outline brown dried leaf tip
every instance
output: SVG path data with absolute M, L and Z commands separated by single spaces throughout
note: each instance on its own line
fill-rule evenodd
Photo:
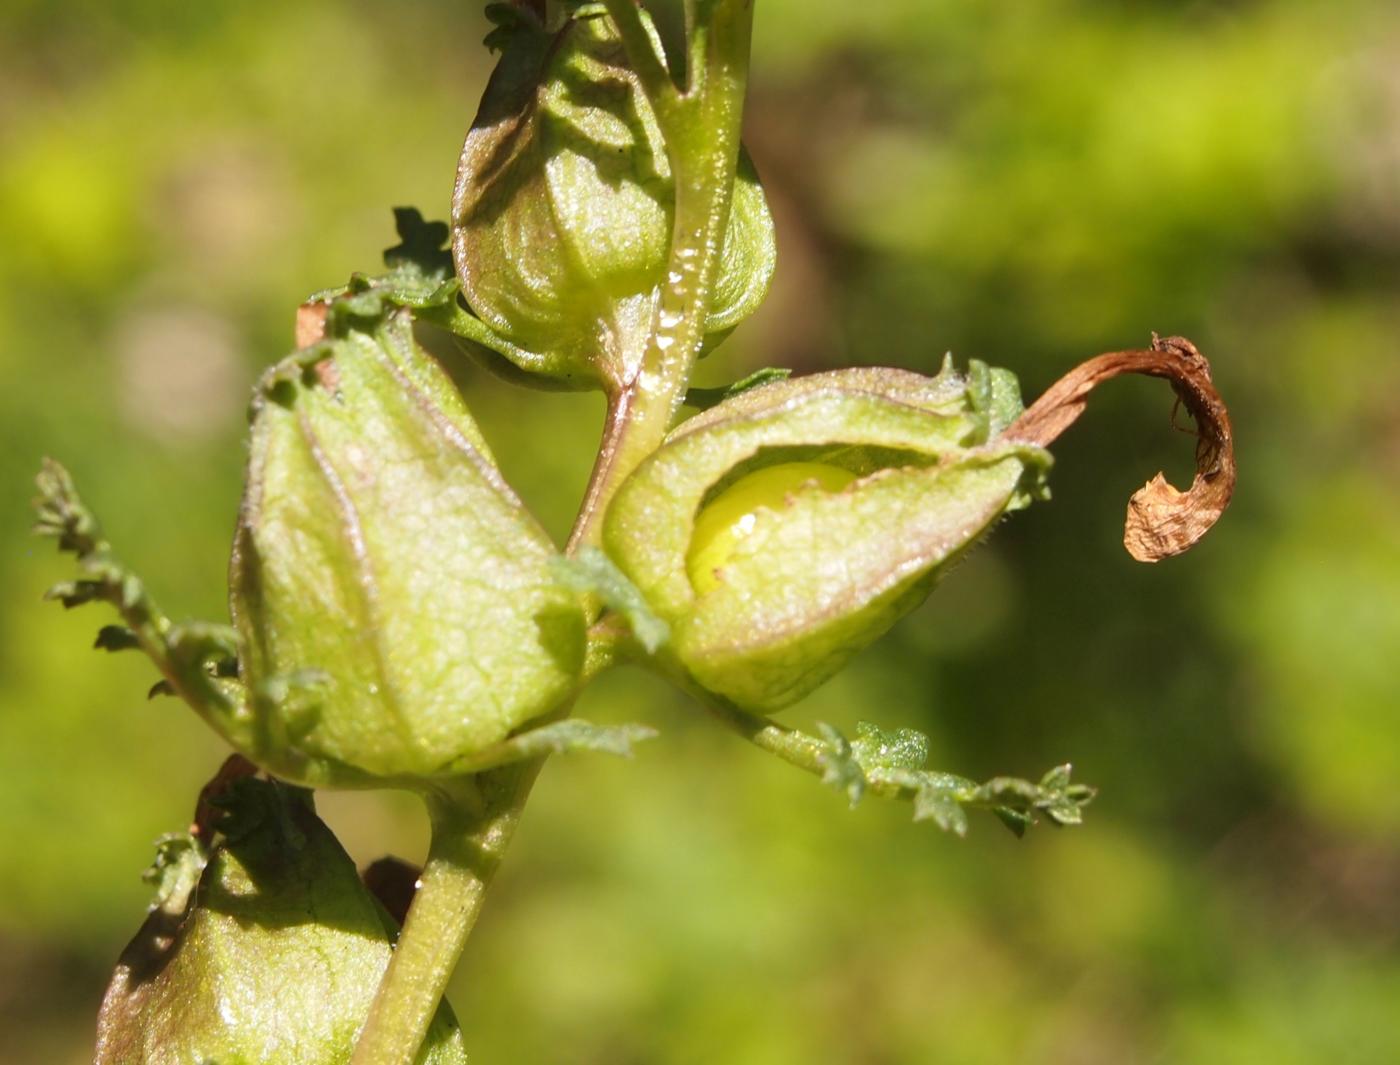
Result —
M 1009 427 L 1005 435 L 1047 447 L 1082 414 L 1089 394 L 1098 384 L 1123 374 L 1134 373 L 1169 379 L 1180 403 L 1190 412 L 1197 426 L 1196 476 L 1185 493 L 1170 485 L 1160 472 L 1130 498 L 1125 522 L 1124 545 L 1137 561 L 1153 562 L 1188 551 L 1215 524 L 1230 502 L 1236 480 L 1232 430 L 1227 407 L 1212 383 L 1209 363 L 1190 341 L 1181 337 L 1160 338 L 1154 334 L 1151 349 L 1107 353 L 1086 361 L 1056 382 Z

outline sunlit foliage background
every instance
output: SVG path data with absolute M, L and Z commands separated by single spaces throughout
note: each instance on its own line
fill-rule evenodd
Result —
M 767 306 L 701 369 L 710 384 L 774 363 L 810 370 L 861 362 L 932 370 L 945 350 L 1013 367 L 1031 396 L 1083 356 L 1146 343 L 1150 330 L 1190 335 L 1209 356 L 1236 416 L 1242 487 L 1218 532 L 1190 557 L 1146 568 L 1116 543 L 1126 495 L 1160 466 L 1186 477 L 1191 453 L 1160 382 L 1117 382 L 1056 450 L 1055 501 L 1012 520 L 876 650 L 788 717 L 848 727 L 863 716 L 932 733 L 937 765 L 972 775 L 1035 774 L 1061 760 L 1103 790 L 1086 828 L 1014 839 L 984 815 L 962 843 L 875 802 L 848 813 L 837 795 L 732 740 L 649 677 L 621 674 L 592 691 L 581 712 L 601 720 L 649 720 L 665 732 L 631 763 L 579 756 L 550 766 L 453 989 L 476 1061 L 500 1063 L 1106 1065 L 1154 1063 L 1386 1065 L 1400 1060 L 1400 40 L 1392 0 L 761 1 L 748 138 L 780 219 L 780 277 Z M 240 488 L 244 402 L 257 371 L 290 348 L 291 311 L 302 295 L 377 264 L 397 203 L 445 214 L 457 150 L 489 68 L 478 4 L 466 2 L 8 0 L 0 14 L 0 877 L 0 1062 L 84 1062 L 106 973 L 144 911 L 150 841 L 188 819 L 194 791 L 222 757 L 214 737 L 176 703 L 143 699 L 152 672 L 137 658 L 88 652 L 98 618 L 38 602 L 67 567 L 27 533 L 28 482 L 42 453 L 67 461 L 119 547 L 175 615 L 222 615 L 224 559 Z M 588 470 L 602 403 L 509 388 L 465 367 L 463 384 L 510 476 L 553 530 L 563 532 Z M 404 796 L 326 796 L 320 805 L 357 857 L 421 853 L 425 828 Z

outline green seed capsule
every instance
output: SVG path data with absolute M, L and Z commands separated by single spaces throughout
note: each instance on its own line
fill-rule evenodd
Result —
M 388 780 L 406 784 L 454 773 L 453 765 L 559 705 L 575 688 L 583 660 L 584 618 L 579 596 L 559 583 L 551 567 L 557 551 L 496 470 L 460 395 L 429 355 L 416 345 L 406 314 L 368 332 L 356 331 L 290 359 L 271 374 L 255 407 L 248 477 L 231 570 L 232 612 L 242 641 L 240 674 L 251 695 L 257 728 L 253 761 L 309 785 L 360 785 Z
M 813 690 L 926 596 L 940 573 L 1006 513 L 1036 497 L 1050 456 L 1039 447 L 997 438 L 1017 403 L 1013 379 L 981 366 L 965 376 L 949 367 L 935 379 L 878 367 L 841 371 L 768 384 L 731 398 L 685 423 L 619 487 L 604 522 L 604 548 L 671 630 L 670 658 L 699 686 L 748 709 L 770 714 Z M 840 452 L 842 465 L 784 457 Z
M 267 1062 L 289 1065 L 345 1065 L 390 958 L 397 927 L 361 882 L 353 862 L 313 810 L 309 794 L 278 783 L 245 779 L 219 798 L 229 833 L 210 851 L 190 836 L 165 837 L 156 869 L 163 887 L 143 926 L 121 956 L 100 1010 L 94 1065 L 178 1065 Z M 444 1001 L 433 1020 L 416 1065 L 465 1065 L 467 1057 L 455 1018 Z
M 738 543 L 753 532 L 762 510 L 778 511 L 790 502 L 794 493 L 808 489 L 838 492 L 857 479 L 856 474 L 842 468 L 820 463 L 794 462 L 768 467 L 742 477 L 703 507 L 696 520 L 687 559 L 687 569 L 696 594 L 704 596 L 722 581 L 720 571 L 733 554 Z
M 610 18 L 580 12 L 552 34 L 524 13 L 503 43 L 502 54 L 463 149 L 453 198 L 452 245 L 463 295 L 473 312 L 504 342 L 498 353 L 532 376 L 556 387 L 584 388 L 615 385 L 634 374 L 650 334 L 658 293 L 667 273 L 675 211 L 676 180 L 657 119 Z M 741 151 L 730 215 L 703 333 L 714 342 L 755 310 L 767 291 L 775 263 L 774 225 L 753 165 Z

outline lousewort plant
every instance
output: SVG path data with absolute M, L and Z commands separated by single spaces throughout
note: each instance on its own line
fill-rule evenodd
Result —
M 253 395 L 247 480 L 230 563 L 230 625 L 173 623 L 116 557 L 61 466 L 49 462 L 39 476 L 39 528 L 77 558 L 79 576 L 50 593 L 69 607 L 102 599 L 121 617 L 99 633 L 99 647 L 142 650 L 162 674 L 155 690 L 183 698 L 236 752 L 201 798 L 192 831 L 160 842 L 154 908 L 122 958 L 101 1011 L 98 1063 L 266 1062 L 384 1065 L 464 1061 L 461 1036 L 441 995 L 547 755 L 579 749 L 626 753 L 650 728 L 596 726 L 570 716 L 578 692 L 602 670 L 633 662 L 668 677 L 720 723 L 857 800 L 868 794 L 911 801 L 915 818 L 963 835 L 969 808 L 989 809 L 1018 833 L 1040 818 L 1074 826 L 1094 793 L 1059 766 L 1035 782 L 1001 777 L 982 784 L 926 767 L 928 740 L 913 730 L 797 731 L 775 719 L 923 601 L 946 571 L 1003 517 L 1046 498 L 1051 445 L 1100 382 L 1127 371 L 1165 377 L 1197 424 L 1197 477 L 1184 493 L 1157 477 L 1131 499 L 1124 542 L 1135 557 L 1151 562 L 1189 549 L 1227 506 L 1235 480 L 1229 421 L 1203 357 L 1181 337 L 1088 360 L 1025 410 L 1014 375 L 975 361 L 927 377 L 895 368 L 858 368 L 798 377 L 768 369 L 724 389 L 688 389 L 694 363 L 763 300 L 775 263 L 773 225 L 759 179 L 740 142 L 753 0 L 686 0 L 683 34 L 667 48 L 638 0 L 487 5 L 499 60 L 463 149 L 447 224 L 401 208 L 385 271 L 309 298 L 297 316 L 296 350 L 268 370 Z M 460 392 L 415 336 L 419 327 L 447 332 L 479 364 L 526 386 L 603 390 L 609 409 L 593 472 L 567 545 L 555 545 L 505 481 Z M 313 807 L 311 788 L 387 788 L 417 791 L 431 814 L 432 844 L 422 872 L 388 868 L 367 888 Z

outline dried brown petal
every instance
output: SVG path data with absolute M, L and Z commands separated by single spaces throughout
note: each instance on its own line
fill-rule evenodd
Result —
M 1236 481 L 1232 430 L 1227 407 L 1212 383 L 1209 363 L 1190 341 L 1181 337 L 1158 338 L 1154 333 L 1152 349 L 1107 353 L 1086 361 L 1056 382 L 1008 428 L 1004 436 L 1048 446 L 1083 413 L 1089 393 L 1101 383 L 1123 374 L 1134 373 L 1169 379 L 1179 400 L 1194 417 L 1197 437 L 1196 476 L 1185 493 L 1170 485 L 1160 472 L 1130 498 L 1125 522 L 1124 545 L 1137 561 L 1153 562 L 1188 551 L 1214 525 L 1229 504 Z

